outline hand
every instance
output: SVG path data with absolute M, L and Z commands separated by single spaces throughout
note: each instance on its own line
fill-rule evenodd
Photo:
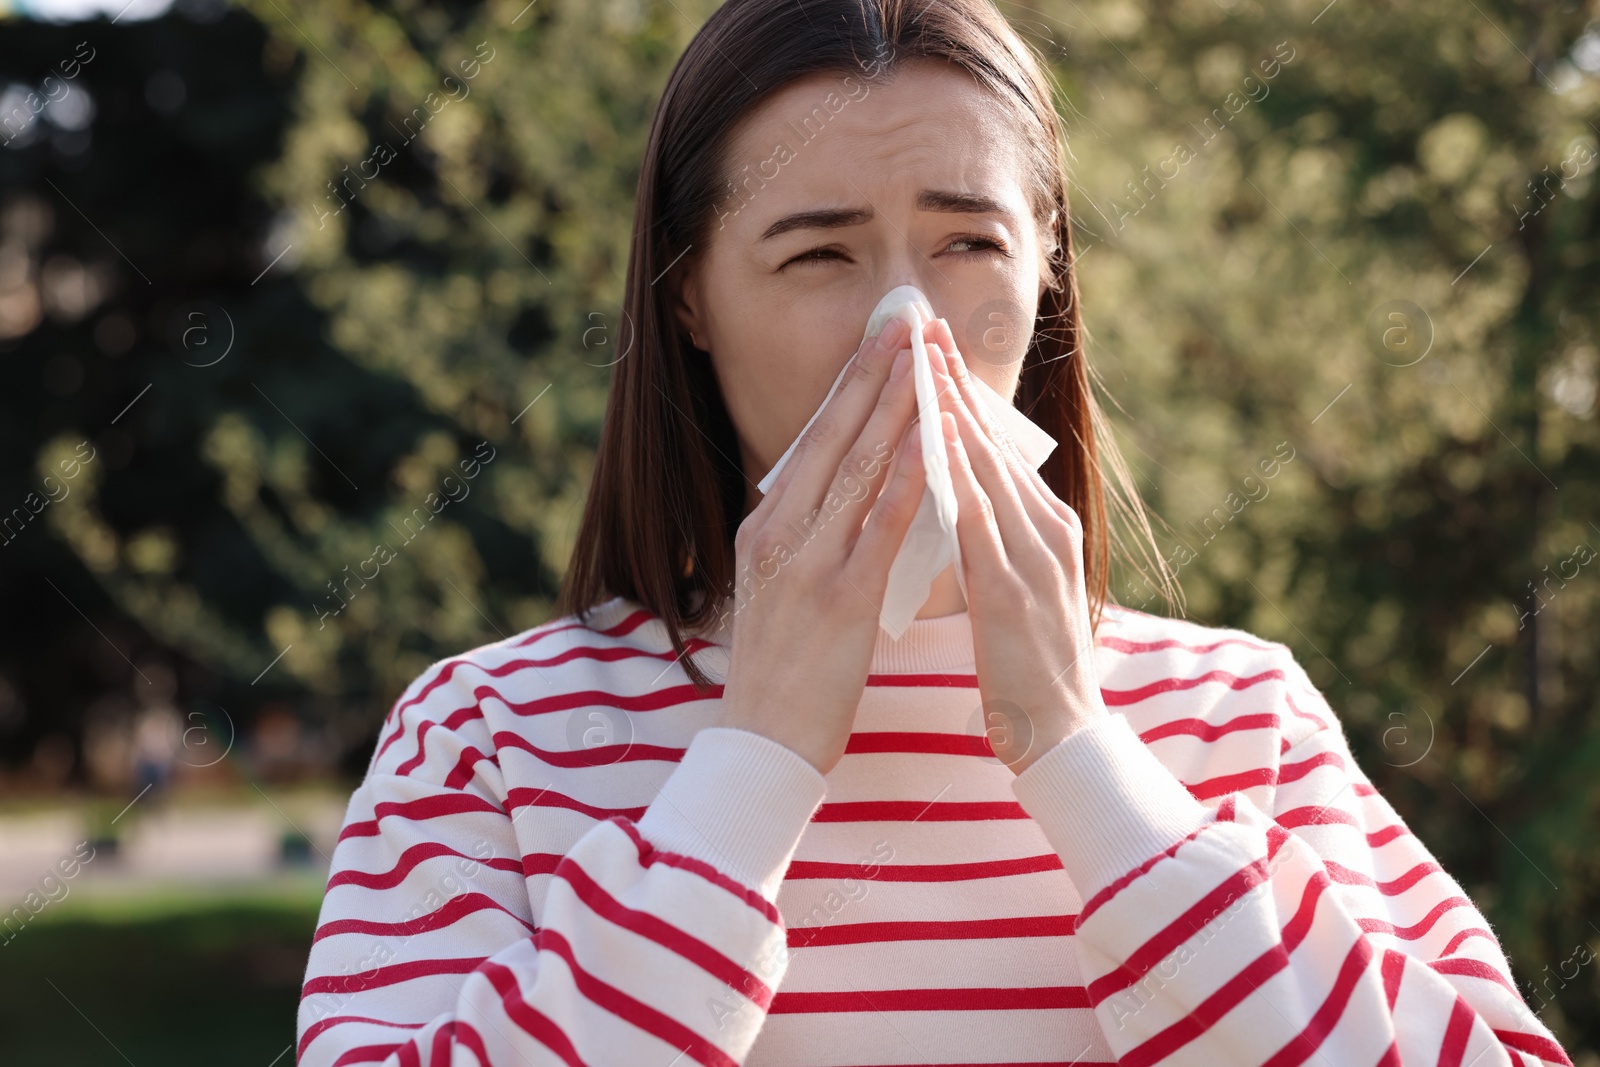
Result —
M 843 757 L 870 667 L 890 567 L 924 493 L 923 465 L 913 424 L 917 403 L 910 368 L 909 327 L 899 318 L 891 320 L 878 338 L 864 342 L 848 374 L 802 438 L 767 495 L 741 523 L 736 535 L 736 586 L 729 673 L 715 725 L 745 729 L 785 744 L 826 775 Z
M 1078 514 L 1051 491 L 977 394 L 946 320 L 928 322 L 924 335 L 939 394 L 940 414 L 959 514 L 957 527 L 985 726 L 996 756 L 1017 774 L 1075 730 L 1108 713 L 1099 689 L 1082 554 L 1082 529 Z

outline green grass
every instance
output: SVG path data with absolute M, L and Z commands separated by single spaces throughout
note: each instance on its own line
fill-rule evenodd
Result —
M 299 878 L 259 885 L 241 892 L 201 894 L 176 886 L 130 897 L 79 893 L 47 909 L 0 949 L 0 1064 L 36 1063 L 79 1067 L 180 1067 L 221 1064 L 261 1067 L 293 1065 L 295 1010 L 321 894 L 321 883 Z

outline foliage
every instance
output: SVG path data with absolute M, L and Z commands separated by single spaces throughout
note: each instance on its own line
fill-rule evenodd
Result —
M 69 494 L 2 551 L 7 602 L 40 606 L 9 618 L 0 670 L 21 696 L 0 719 L 14 757 L 54 730 L 75 734 L 93 700 L 140 701 L 138 664 L 172 661 L 183 697 L 218 701 L 243 721 L 274 700 L 325 728 L 356 769 L 387 702 L 431 660 L 546 619 L 588 479 L 611 364 L 626 339 L 617 317 L 643 133 L 670 67 L 713 3 L 552 0 L 464 5 L 249 2 L 217 21 L 6 30 L 0 68 L 32 83 L 86 36 L 100 51 L 82 81 L 101 103 L 89 161 L 52 138 L 0 151 L 11 206 L 3 242 L 26 251 L 40 293 L 55 255 L 117 283 L 75 318 L 58 295 L 37 326 L 0 342 L 0 505 L 9 508 L 85 439 L 99 450 Z M 1052 63 L 1072 141 L 1080 276 L 1094 359 L 1119 409 L 1113 419 L 1197 617 L 1289 643 L 1343 717 L 1364 769 L 1491 917 L 1533 1002 L 1571 1048 L 1600 1045 L 1600 989 L 1593 967 L 1562 984 L 1554 964 L 1595 939 L 1597 803 L 1600 577 L 1595 204 L 1600 41 L 1592 6 L 1232 0 L 1037 0 L 1001 8 Z M 181 70 L 190 103 L 170 113 L 143 103 L 161 70 Z M 221 362 L 182 327 L 220 331 L 217 308 L 232 316 L 236 344 Z M 1123 602 L 1158 609 L 1131 573 L 1113 584 Z

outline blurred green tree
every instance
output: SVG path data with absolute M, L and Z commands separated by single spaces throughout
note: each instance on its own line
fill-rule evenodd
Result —
M 1559 973 L 1579 946 L 1600 947 L 1596 850 L 1600 601 L 1595 204 L 1600 38 L 1594 5 L 1296 0 L 1039 0 L 1000 7 L 1052 63 L 1073 144 L 1079 268 L 1094 361 L 1118 407 L 1113 426 L 1158 514 L 1193 616 L 1287 642 L 1342 715 L 1364 769 L 1489 914 L 1533 1003 L 1571 1049 L 1600 1047 L 1600 967 Z M 158 27 L 100 33 L 108 56 L 148 33 L 172 67 L 260 87 L 183 116 L 159 190 L 38 160 L 23 179 L 78 249 L 106 250 L 59 195 L 71 196 L 170 297 L 84 316 L 72 337 L 21 336 L 31 378 L 0 428 L 35 477 L 87 438 L 115 446 L 45 518 L 57 538 L 28 537 L 40 554 L 67 544 L 88 614 L 205 667 L 227 699 L 290 698 L 360 756 L 390 699 L 433 658 L 542 622 L 569 552 L 612 365 L 628 348 L 618 310 L 640 154 L 654 99 L 683 46 L 715 5 L 707 0 L 374 5 L 249 0 L 223 23 L 239 36 L 224 57 L 203 54 L 204 34 Z M 163 251 L 162 233 L 203 233 L 185 213 L 228 182 L 241 186 L 223 206 L 259 205 L 252 241 L 214 280 Z M 113 313 L 168 333 L 89 366 L 84 388 L 37 406 L 55 347 L 114 341 Z M 200 298 L 235 314 L 237 346 L 223 362 L 171 330 Z M 1124 604 L 1159 609 L 1137 574 L 1119 573 L 1113 590 Z M 44 634 L 96 640 L 58 603 Z M 132 264 L 106 257 L 137 295 Z M 44 53 L 73 51 L 64 33 Z

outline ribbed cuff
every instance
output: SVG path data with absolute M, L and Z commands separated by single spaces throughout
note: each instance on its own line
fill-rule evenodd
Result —
M 1110 713 L 1072 733 L 1039 758 L 1010 784 L 1022 808 L 1039 824 L 1085 901 L 1121 876 L 1183 840 L 1206 823 L 1209 814 L 1139 738 L 1123 715 Z
M 657 848 L 696 858 L 757 889 L 773 903 L 799 838 L 826 794 L 825 778 L 811 763 L 786 746 L 755 732 L 726 727 L 707 727 L 695 734 L 680 762 L 636 825 L 640 834 Z

